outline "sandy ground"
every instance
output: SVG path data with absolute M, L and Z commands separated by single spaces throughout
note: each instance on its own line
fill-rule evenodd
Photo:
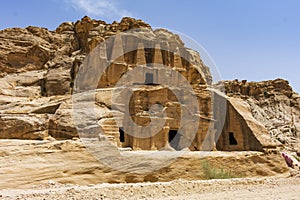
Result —
M 300 195 L 300 178 L 243 178 L 241 179 L 212 180 L 192 181 L 176 180 L 176 181 L 161 183 L 162 182 L 152 183 L 118 184 L 102 184 L 85 186 L 71 185 L 63 185 L 51 182 L 46 186 L 36 186 L 32 189 L 22 190 L 15 190 L 11 189 L 7 190 L 1 190 L 0 195 L 2 199 L 148 199 L 150 200 L 161 199 L 165 200 L 170 199 L 178 200 L 189 199 L 251 199 L 271 200 L 280 199 L 284 200 L 293 199 L 298 200 Z
M 116 155 L 105 146 L 101 146 L 100 150 L 95 147 L 99 154 L 105 161 L 118 163 L 113 168 L 106 163 L 100 162 L 77 140 L 59 141 L 0 140 L 0 199 L 154 199 L 265 199 L 299 199 L 300 183 L 300 178 L 289 178 L 290 172 L 280 154 L 265 154 L 258 152 L 212 152 L 208 154 L 197 152 L 152 152 L 122 152 Z M 200 180 L 205 178 L 203 168 L 200 163 L 205 160 L 210 163 L 212 167 L 222 168 L 240 175 L 245 178 L 221 180 Z

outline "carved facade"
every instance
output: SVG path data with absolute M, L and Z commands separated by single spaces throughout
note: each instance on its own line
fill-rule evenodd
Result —
M 98 88 L 105 88 L 112 91 L 116 89 L 116 85 L 123 75 L 129 72 L 138 66 L 144 68 L 134 77 L 128 77 L 128 83 L 135 83 L 139 86 L 136 88 L 127 88 L 127 92 L 132 95 L 125 98 L 130 98 L 129 104 L 121 104 L 117 110 L 122 116 L 126 115 L 124 108 L 129 105 L 129 113 L 130 119 L 126 121 L 126 117 L 117 123 L 112 119 L 105 119 L 99 122 L 103 134 L 109 136 L 110 140 L 119 147 L 129 147 L 135 150 L 156 150 L 169 149 L 180 150 L 185 149 L 196 150 L 211 150 L 213 149 L 231 151 L 232 150 L 255 150 L 262 151 L 267 148 L 276 148 L 276 144 L 271 142 L 268 136 L 268 131 L 253 118 L 248 107 L 211 90 L 211 77 L 207 69 L 196 52 L 185 49 L 185 59 L 180 55 L 180 51 L 173 53 L 162 50 L 161 44 L 151 45 L 155 48 L 145 48 L 145 41 L 136 44 L 138 49 L 132 52 L 124 53 L 123 48 L 126 44 L 122 40 L 122 36 L 116 36 L 110 57 L 115 53 L 120 56 L 110 64 L 103 77 L 98 84 Z M 182 80 L 187 80 L 193 91 L 193 95 L 196 96 L 199 108 L 199 112 L 189 112 L 190 117 L 187 121 L 182 121 L 182 109 L 187 109 L 186 105 L 179 101 L 173 91 L 177 90 L 180 98 L 184 98 L 188 96 L 188 88 L 180 87 Z M 150 129 L 145 128 L 151 123 L 151 106 L 159 104 L 165 112 L 165 116 L 160 116 L 158 120 L 164 120 L 165 122 L 159 131 L 153 134 Z M 197 124 L 197 128 L 187 125 L 181 127 L 182 123 L 189 124 Z M 183 49 L 183 45 L 176 48 Z M 163 86 L 167 85 L 171 87 Z
M 100 20 L 92 20 L 87 16 L 75 23 L 71 22 L 62 23 L 55 31 L 50 31 L 44 28 L 34 27 L 5 29 L 0 31 L 0 36 L 6 40 L 1 43 L 0 60 L 0 138 L 29 139 L 46 139 L 52 137 L 56 139 L 71 139 L 80 135 L 81 129 L 95 138 L 100 134 L 100 138 L 107 138 L 119 147 L 130 147 L 135 150 L 183 149 L 198 150 L 261 150 L 274 147 L 269 136 L 269 132 L 253 118 L 248 105 L 239 102 L 237 98 L 227 98 L 212 90 L 212 78 L 208 68 L 202 61 L 198 53 L 185 47 L 179 36 L 162 29 L 152 30 L 150 26 L 142 21 L 129 18 L 123 18 L 120 23 L 108 24 Z M 78 126 L 74 120 L 74 106 L 72 101 L 80 73 L 88 73 L 87 77 L 79 82 L 82 91 L 96 90 L 96 96 L 92 105 L 95 111 L 95 116 L 91 116 L 85 106 L 79 112 L 79 122 L 84 121 Z M 242 84 L 238 88 L 235 84 L 230 84 L 231 90 L 245 95 L 264 96 L 271 96 L 271 94 L 259 90 L 260 86 Z M 115 92 L 122 94 L 122 91 L 131 94 L 129 103 L 120 102 L 112 106 L 111 98 Z M 151 130 L 141 129 L 156 120 L 165 121 L 155 135 L 151 135 Z M 289 120 L 294 124 L 291 133 L 297 132 L 299 120 L 293 112 Z M 159 105 L 165 115 L 150 118 L 156 112 L 152 105 Z M 300 97 L 291 101 L 298 111 Z M 187 97 L 197 100 L 198 110 L 193 108 L 193 104 Z M 253 114 L 267 125 L 265 115 L 261 116 Z M 129 84 L 137 87 L 123 87 L 118 83 L 124 79 L 124 85 Z M 277 83 L 267 86 L 275 90 L 279 87 Z M 137 28 L 136 32 L 119 33 Z M 288 90 L 283 89 L 292 94 L 287 94 L 287 99 L 294 95 Z M 112 42 L 108 43 L 104 42 L 112 36 Z M 97 54 L 91 60 L 87 55 Z M 130 74 L 141 66 L 142 70 Z M 126 115 L 125 111 L 126 107 L 130 108 Z M 131 124 L 130 120 L 134 121 L 136 126 Z M 81 69 L 85 63 L 87 68 Z M 189 87 L 184 86 L 185 80 Z M 278 111 L 290 109 L 287 107 Z M 100 79 L 99 72 L 103 72 Z M 124 118 L 127 114 L 131 118 Z M 187 113 L 187 117 L 181 118 Z

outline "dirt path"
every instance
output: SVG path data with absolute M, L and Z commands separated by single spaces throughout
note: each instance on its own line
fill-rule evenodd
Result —
M 178 180 L 170 182 L 124 184 L 104 184 L 84 186 L 72 185 L 64 185 L 52 182 L 49 182 L 48 186 L 37 186 L 36 188 L 25 190 L 0 190 L 1 199 L 147 199 L 152 200 L 157 199 L 161 199 L 165 200 L 170 199 L 178 200 L 187 199 L 259 199 L 264 200 L 285 199 L 299 199 L 300 193 L 300 178 L 248 178 L 246 179 L 238 179 L 195 181 L 190 181 Z

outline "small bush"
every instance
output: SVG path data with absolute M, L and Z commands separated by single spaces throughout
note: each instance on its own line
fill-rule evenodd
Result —
M 202 161 L 201 164 L 202 167 L 204 172 L 204 178 L 207 179 L 221 179 L 238 178 L 242 176 L 235 174 L 234 173 L 223 168 L 217 168 L 213 166 L 207 161 Z
M 265 91 L 264 94 L 265 98 L 269 98 L 270 97 L 268 92 Z
M 299 157 L 295 155 L 292 156 L 295 158 L 299 163 L 300 161 L 300 157 Z

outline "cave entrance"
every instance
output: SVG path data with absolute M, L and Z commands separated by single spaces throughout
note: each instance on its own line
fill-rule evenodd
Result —
M 180 139 L 180 135 L 177 130 L 170 130 L 168 135 L 168 139 L 170 146 L 176 150 L 181 150 L 179 145 Z
M 145 84 L 148 85 L 153 85 L 154 84 L 154 80 L 153 75 L 152 73 L 146 73 L 145 76 Z
M 119 138 L 120 142 L 123 142 L 121 143 L 125 142 L 125 134 L 123 130 L 123 128 L 119 128 L 119 135 L 120 133 Z
M 229 144 L 232 145 L 237 145 L 238 143 L 235 137 L 234 138 L 234 133 L 233 132 L 229 132 Z

